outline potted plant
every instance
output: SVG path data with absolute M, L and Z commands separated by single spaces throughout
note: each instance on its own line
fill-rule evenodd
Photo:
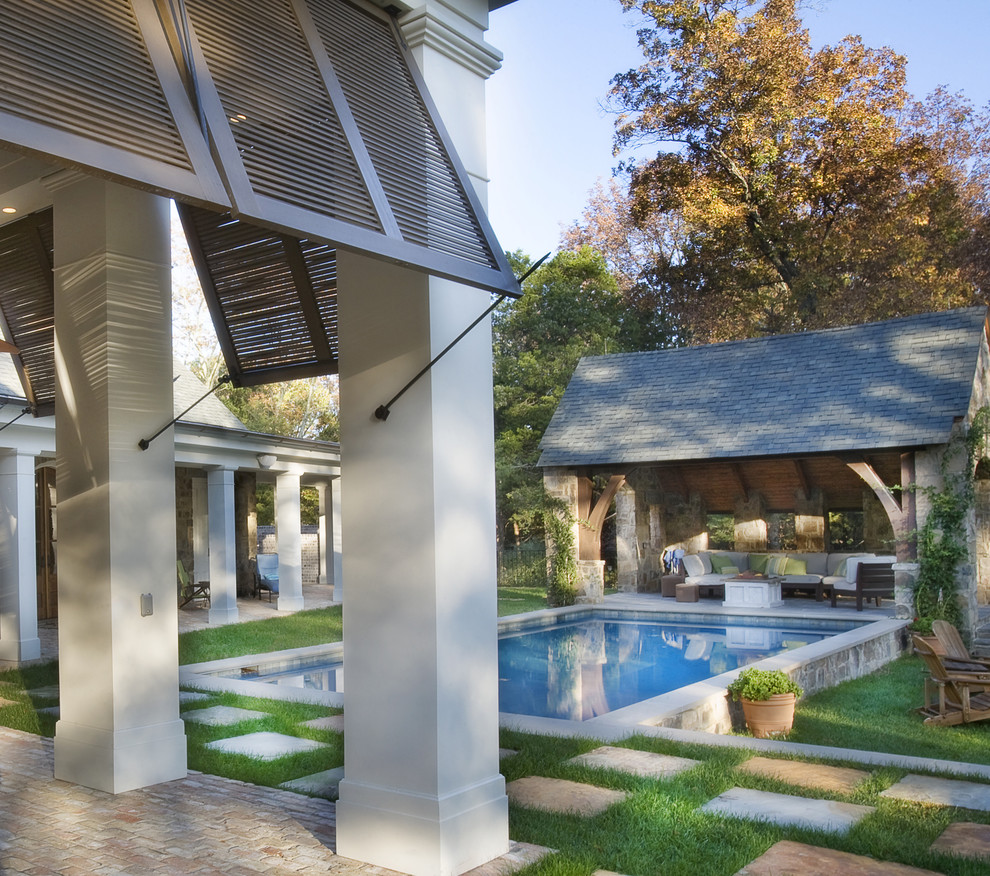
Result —
M 741 701 L 747 726 L 756 738 L 764 738 L 787 734 L 792 728 L 796 698 L 803 693 L 802 688 L 781 670 L 764 670 L 748 666 L 726 687 L 734 701 Z

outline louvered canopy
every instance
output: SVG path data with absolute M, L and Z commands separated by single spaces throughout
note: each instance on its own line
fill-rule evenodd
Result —
M 255 226 L 259 247 L 274 232 L 327 246 L 350 248 L 493 291 L 516 296 L 519 288 L 404 44 L 393 17 L 357 0 L 4 0 L 0 14 L 0 143 L 164 194 L 191 205 L 236 217 L 245 227 Z

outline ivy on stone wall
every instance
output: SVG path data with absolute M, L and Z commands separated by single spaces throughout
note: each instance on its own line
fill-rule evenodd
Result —
M 550 607 L 573 605 L 577 596 L 578 570 L 576 561 L 573 529 L 574 519 L 566 502 L 545 492 L 543 502 L 542 516 L 547 539 L 547 602 Z

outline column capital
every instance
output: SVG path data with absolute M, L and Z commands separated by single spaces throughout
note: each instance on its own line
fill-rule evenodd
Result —
M 424 46 L 455 62 L 476 75 L 486 79 L 500 69 L 503 59 L 502 53 L 482 38 L 486 24 L 474 21 L 450 5 L 438 2 L 429 2 L 413 9 L 401 17 L 401 27 L 408 46 L 413 51 Z

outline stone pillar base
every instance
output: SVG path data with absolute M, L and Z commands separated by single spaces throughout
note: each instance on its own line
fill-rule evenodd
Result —
M 304 609 L 304 600 L 302 596 L 295 597 L 289 596 L 279 596 L 277 599 L 277 611 L 299 611 Z
M 213 608 L 212 604 L 209 610 L 208 621 L 211 625 L 222 625 L 232 623 L 236 623 L 239 619 L 239 611 L 237 607 L 229 608 Z
M 508 804 L 503 777 L 497 776 L 482 784 L 442 798 L 411 794 L 342 780 L 336 812 L 337 836 L 337 854 L 415 876 L 457 876 L 503 855 L 509 847 L 507 822 Z
M 598 604 L 604 601 L 604 575 L 605 561 L 601 560 L 592 561 L 584 560 L 579 560 L 577 565 L 579 574 L 578 592 L 574 604 Z
M 895 563 L 893 567 L 895 582 L 894 590 L 895 618 L 902 619 L 910 619 L 914 617 L 914 592 L 920 568 L 919 563 Z
M 118 732 L 109 731 L 60 720 L 56 725 L 54 778 L 115 794 L 180 778 L 187 776 L 186 743 L 183 720 Z
M 41 658 L 41 645 L 39 637 L 21 640 L 9 641 L 0 641 L 0 660 L 19 662 L 35 660 Z

